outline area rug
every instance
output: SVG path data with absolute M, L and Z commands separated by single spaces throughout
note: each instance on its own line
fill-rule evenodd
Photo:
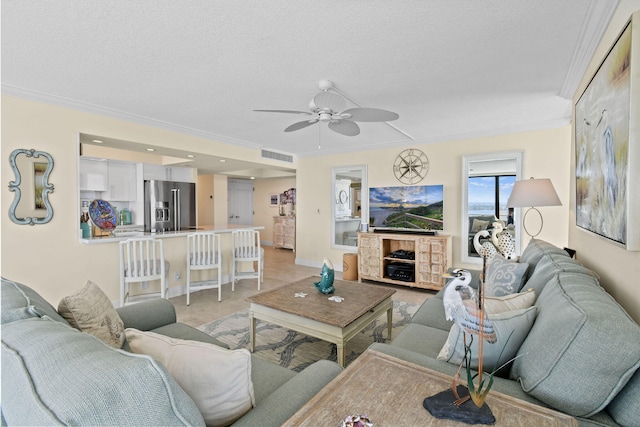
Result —
M 313 337 L 275 325 L 258 320 L 256 324 L 256 341 L 255 356 L 267 360 L 298 372 L 315 362 L 322 359 L 337 361 L 337 350 L 335 345 Z M 198 327 L 202 331 L 227 344 L 232 349 L 249 348 L 249 320 L 247 311 L 241 311 Z M 374 342 L 387 342 L 387 315 L 385 313 L 347 343 L 345 353 L 346 365 L 352 362 Z M 394 301 L 393 308 L 393 322 L 392 337 L 396 336 L 407 325 L 419 306 L 404 302 Z

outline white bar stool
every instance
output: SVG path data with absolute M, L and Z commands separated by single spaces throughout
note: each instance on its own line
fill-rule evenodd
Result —
M 167 275 L 169 271 L 169 264 L 164 258 L 163 244 L 162 240 L 151 238 L 141 238 L 137 239 L 128 239 L 119 243 L 120 265 L 120 305 L 122 306 L 140 301 L 133 301 L 133 299 L 143 299 L 160 296 L 162 298 L 167 298 L 167 294 L 168 284 Z M 148 293 L 140 293 L 135 295 L 131 295 L 131 284 L 146 282 L 160 280 L 160 292 Z
M 263 279 L 264 271 L 264 250 L 260 244 L 260 235 L 258 231 L 254 230 L 232 230 L 233 247 L 232 256 L 233 254 L 232 271 L 232 292 L 235 288 L 235 282 L 240 279 L 247 278 L 258 278 L 258 290 L 260 290 Z M 240 271 L 239 264 L 243 262 L 257 262 L 258 268 L 254 271 Z
M 186 273 L 187 291 L 187 297 L 186 304 L 190 306 L 190 293 L 195 292 L 200 290 L 218 288 L 218 301 L 221 302 L 222 274 L 222 257 L 220 245 L 220 235 L 213 232 L 204 232 L 202 233 L 195 233 L 187 235 Z M 192 281 L 191 276 L 193 271 L 212 270 L 217 269 L 217 280 L 212 280 Z

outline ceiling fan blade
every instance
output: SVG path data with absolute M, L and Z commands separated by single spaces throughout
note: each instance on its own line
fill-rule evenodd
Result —
M 346 136 L 355 136 L 359 134 L 360 130 L 359 126 L 355 123 L 349 120 L 342 120 L 329 122 L 328 127 L 336 132 Z
M 318 122 L 318 119 L 315 119 L 311 120 L 307 120 L 295 123 L 287 127 L 284 131 L 285 132 L 290 132 L 302 129 Z
M 324 91 L 317 94 L 313 99 L 313 103 L 318 109 L 323 110 L 330 110 L 336 112 L 340 111 L 346 107 L 346 100 L 341 96 L 333 92 Z
M 296 114 L 311 115 L 312 113 L 302 111 L 290 110 L 264 110 L 260 109 L 258 110 L 254 110 L 252 111 L 259 112 L 270 112 L 285 113 Z
M 373 108 L 352 108 L 344 111 L 340 114 L 348 114 L 350 115 L 349 119 L 354 121 L 367 122 L 379 122 L 392 121 L 398 119 L 399 115 L 396 113 L 385 110 Z

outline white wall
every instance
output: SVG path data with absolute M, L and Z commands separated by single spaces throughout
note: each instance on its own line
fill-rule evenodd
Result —
M 587 267 L 593 269 L 600 277 L 600 283 L 636 321 L 640 322 L 640 292 L 638 292 L 640 279 L 640 251 L 628 251 L 602 238 L 577 227 L 575 219 L 575 156 L 571 155 L 571 197 L 570 201 L 571 205 L 569 220 L 569 246 L 577 250 L 577 259 Z M 640 9 L 640 0 L 621 2 L 608 29 L 603 38 L 574 97 L 574 105 L 611 47 L 626 24 L 632 13 Z M 635 129 L 636 135 L 640 132 L 640 115 L 632 118 L 632 125 Z M 638 197 L 638 191 L 640 183 L 635 182 L 635 188 L 630 189 L 630 197 Z M 640 68 L 633 68 L 632 73 L 636 82 L 640 82 Z M 639 137 L 636 137 L 634 149 L 638 150 Z M 575 136 L 572 129 L 572 147 L 575 147 Z M 640 221 L 640 218 L 629 218 L 630 221 Z M 640 52 L 636 45 L 635 52 Z M 640 24 L 639 18 L 636 24 Z
M 78 242 L 78 132 L 170 147 L 179 140 L 183 149 L 214 155 L 223 152 L 229 157 L 269 164 L 279 164 L 259 158 L 259 152 L 214 141 L 124 121 L 2 95 L 2 119 L 1 172 L 3 187 L 1 201 L 1 272 L 3 276 L 32 286 L 54 305 L 64 296 L 76 291 L 89 279 L 98 283 L 112 300 L 118 299 L 117 250 L 113 244 L 83 245 Z M 545 226 L 540 238 L 561 246 L 568 246 L 577 250 L 579 260 L 600 275 L 602 284 L 636 320 L 640 322 L 640 294 L 637 290 L 640 273 L 640 252 L 629 252 L 575 227 L 574 166 L 572 131 L 569 125 L 558 129 L 431 144 L 411 144 L 427 152 L 431 165 L 430 172 L 421 184 L 443 184 L 445 189 L 445 233 L 454 235 L 454 264 L 460 265 L 460 249 L 461 157 L 466 154 L 519 149 L 524 150 L 524 176 L 549 177 L 553 182 L 564 206 L 544 208 Z M 339 267 L 343 252 L 331 248 L 331 167 L 353 164 L 368 164 L 369 187 L 398 185 L 391 168 L 394 158 L 405 146 L 396 148 L 300 159 L 292 167 L 299 171 L 294 185 L 285 184 L 282 189 L 297 187 L 297 242 L 296 263 L 320 266 L 326 255 Z M 20 148 L 30 148 L 50 152 L 55 164 L 50 180 L 56 187 L 50 198 L 54 211 L 53 220 L 47 225 L 21 226 L 10 222 L 6 210 L 13 200 L 13 194 L 6 186 L 14 177 L 7 161 L 12 150 Z M 640 0 L 622 0 L 574 98 L 575 102 L 633 11 L 640 10 Z M 213 197 L 226 197 L 226 181 L 215 179 Z M 224 206 L 224 211 L 214 212 L 214 222 L 226 220 L 226 203 L 214 203 L 214 207 Z M 264 188 L 255 194 L 263 205 L 271 190 Z M 270 217 L 272 208 L 262 208 L 264 218 Z M 268 233 L 265 229 L 263 240 L 270 240 Z M 175 259 L 172 263 L 179 266 L 182 260 Z
M 214 224 L 214 179 L 213 175 L 200 175 L 197 179 L 196 191 L 197 209 L 197 221 L 198 226 L 209 226 Z
M 61 298 L 78 290 L 90 279 L 98 284 L 113 302 L 119 299 L 118 258 L 118 247 L 116 243 L 89 245 L 80 244 L 78 238 L 80 207 L 78 197 L 78 133 L 84 133 L 143 143 L 147 142 L 163 147 L 172 147 L 178 142 L 184 150 L 212 155 L 224 153 L 225 157 L 275 165 L 280 162 L 261 159 L 259 150 L 233 146 L 215 141 L 111 118 L 3 95 L 2 110 L 1 180 L 3 184 L 1 192 L 1 276 L 30 285 L 56 307 Z M 19 148 L 47 151 L 53 158 L 55 164 L 49 181 L 56 187 L 49 198 L 54 209 L 53 220 L 48 224 L 32 226 L 19 225 L 10 221 L 7 212 L 15 194 L 8 190 L 7 184 L 15 178 L 8 164 L 10 153 Z M 165 249 L 171 266 L 170 293 L 175 293 L 178 286 L 184 285 L 184 240 L 166 239 Z M 214 176 L 214 197 L 221 197 L 224 203 L 214 203 L 214 208 L 224 206 L 224 212 L 214 212 L 214 221 L 226 221 L 227 177 Z M 175 270 L 181 272 L 181 280 L 173 280 Z
M 331 168 L 355 164 L 366 164 L 368 168 L 368 187 L 401 186 L 394 176 L 392 167 L 396 154 L 409 147 L 421 149 L 429 158 L 430 168 L 426 177 L 419 185 L 444 185 L 444 229 L 442 233 L 453 235 L 453 263 L 457 266 L 466 266 L 460 262 L 461 202 L 461 172 L 463 155 L 512 150 L 524 150 L 523 177 L 550 178 L 555 186 L 563 205 L 559 207 L 541 208 L 545 220 L 543 233 L 538 237 L 562 247 L 567 245 L 569 203 L 570 125 L 556 129 L 429 144 L 418 143 L 407 146 L 337 155 L 299 159 L 297 179 L 298 185 L 298 223 L 296 262 L 307 265 L 320 266 L 324 257 L 329 257 L 336 267 L 340 265 L 344 251 L 331 248 L 331 212 L 333 197 L 331 186 Z M 524 246 L 529 241 L 524 239 Z
M 224 175 L 199 175 L 197 181 L 197 196 L 198 226 L 224 226 L 227 224 L 228 206 L 228 178 Z
M 270 206 L 270 194 L 280 194 L 291 188 L 296 188 L 296 177 L 290 178 L 258 179 L 254 181 L 254 225 L 260 225 L 266 228 L 260 231 L 262 244 L 267 245 L 272 245 L 273 227 L 273 217 L 279 215 L 279 206 Z

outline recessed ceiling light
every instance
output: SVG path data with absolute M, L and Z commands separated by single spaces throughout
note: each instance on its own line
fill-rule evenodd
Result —
M 103 142 L 102 140 L 94 139 L 93 138 L 92 142 L 97 143 L 103 143 Z
M 219 160 L 221 163 L 225 163 L 227 161 L 225 159 L 221 159 Z
M 157 151 L 153 148 L 147 148 L 146 151 L 152 152 Z
M 187 157 L 190 158 L 194 158 L 195 156 L 191 154 L 188 154 Z
M 255 177 L 253 176 L 250 177 L 251 180 L 255 180 Z

